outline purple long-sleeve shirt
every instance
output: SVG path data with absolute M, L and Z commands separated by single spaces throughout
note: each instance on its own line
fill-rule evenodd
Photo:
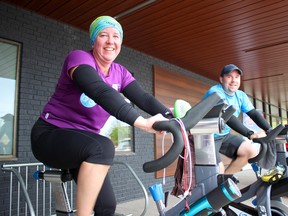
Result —
M 43 111 L 40 117 L 45 121 L 61 128 L 72 128 L 86 130 L 93 132 L 99 133 L 100 130 L 104 125 L 110 115 L 100 106 L 91 99 L 85 95 L 70 77 L 69 73 L 69 69 L 79 65 L 84 64 L 91 66 L 97 71 L 99 76 L 103 79 L 104 82 L 119 92 L 120 92 L 130 83 L 135 80 L 129 71 L 121 65 L 116 63 L 111 64 L 108 76 L 104 76 L 96 62 L 91 51 L 76 50 L 69 53 L 64 63 L 61 74 L 54 93 L 51 98 L 45 106 Z

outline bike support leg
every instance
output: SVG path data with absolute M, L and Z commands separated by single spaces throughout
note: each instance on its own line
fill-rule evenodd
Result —
M 66 184 L 62 182 L 51 182 L 52 186 L 52 188 L 55 200 L 56 214 L 58 216 L 74 216 L 73 210 L 71 208 L 67 194 L 66 188 Z
M 261 216 L 271 216 L 271 211 L 266 211 L 271 209 L 271 203 L 270 199 L 267 199 L 267 197 L 270 197 L 271 191 L 271 186 L 270 184 L 266 184 L 259 188 L 256 194 L 257 199 L 257 203 L 258 215 Z

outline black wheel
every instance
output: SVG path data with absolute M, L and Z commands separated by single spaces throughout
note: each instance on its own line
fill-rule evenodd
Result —
M 286 205 L 279 201 L 271 201 L 271 210 L 272 216 L 288 216 L 288 207 Z
M 282 210 L 276 209 L 271 209 L 272 216 L 288 216 L 288 214 Z

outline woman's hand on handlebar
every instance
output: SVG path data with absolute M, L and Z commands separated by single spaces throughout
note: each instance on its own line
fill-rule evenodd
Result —
M 147 132 L 152 133 L 156 133 L 160 134 L 164 132 L 162 131 L 157 131 L 152 128 L 154 127 L 152 127 L 155 122 L 164 121 L 168 121 L 167 117 L 166 119 L 162 114 L 157 114 L 153 116 L 146 119 L 141 116 L 137 118 L 135 122 L 134 121 L 134 126 L 146 131 Z
M 261 130 L 262 131 L 256 132 L 250 136 L 251 141 L 252 140 L 256 138 L 259 138 L 266 137 L 266 135 L 265 131 Z

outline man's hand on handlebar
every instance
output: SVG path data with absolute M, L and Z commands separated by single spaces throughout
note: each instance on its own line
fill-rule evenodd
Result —
M 253 133 L 250 137 L 250 140 L 252 140 L 256 138 L 259 138 L 266 137 L 266 135 L 265 131 L 261 130 L 261 131 Z
M 270 143 L 275 144 L 271 141 L 273 141 L 279 133 L 283 130 L 284 126 L 280 124 L 268 133 L 267 136 L 266 136 L 259 138 L 253 138 L 253 142 L 259 143 L 260 145 L 260 150 L 258 155 L 253 158 L 251 158 L 247 161 L 250 163 L 253 163 L 258 162 L 266 155 L 268 147 L 267 149 L 267 147 Z M 252 138 L 252 135 L 251 136 Z

